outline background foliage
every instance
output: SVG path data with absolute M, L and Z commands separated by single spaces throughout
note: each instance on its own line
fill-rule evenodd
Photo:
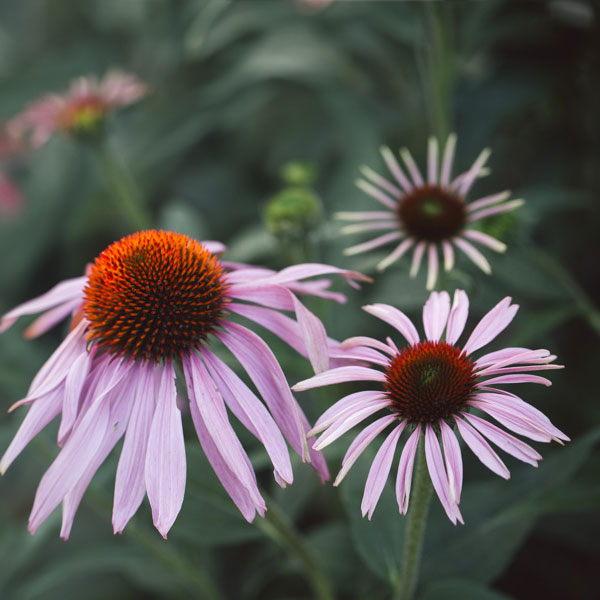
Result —
M 317 12 L 293 2 L 204 0 L 0 1 L 0 120 L 7 119 L 39 94 L 64 89 L 71 78 L 117 66 L 138 74 L 152 86 L 148 99 L 118 114 L 110 125 L 108 144 L 131 173 L 155 226 L 228 243 L 230 259 L 279 268 L 305 258 L 373 273 L 378 257 L 346 259 L 332 212 L 367 206 L 370 201 L 352 184 L 363 162 L 381 171 L 378 145 L 408 146 L 422 163 L 428 134 L 458 133 L 458 167 L 466 167 L 484 145 L 492 147 L 491 175 L 477 183 L 477 193 L 509 188 L 527 200 L 525 208 L 487 225 L 510 246 L 505 257 L 492 256 L 493 276 L 484 280 L 463 260 L 449 285 L 467 288 L 476 317 L 507 294 L 522 306 L 505 343 L 551 348 L 568 368 L 554 374 L 551 390 L 524 389 L 525 396 L 575 440 L 565 448 L 542 448 L 545 458 L 538 471 L 508 461 L 514 476 L 508 483 L 492 477 L 475 461 L 467 462 L 463 514 L 468 525 L 454 529 L 434 502 L 423 560 L 422 599 L 594 598 L 600 549 L 600 457 L 594 448 L 599 437 L 600 407 L 597 396 L 598 292 L 600 157 L 600 41 L 597 6 L 584 1 L 427 3 L 339 1 Z M 33 538 L 25 530 L 36 483 L 55 452 L 53 432 L 42 433 L 0 483 L 0 595 L 5 599 L 102 598 L 313 598 L 296 553 L 282 551 L 266 523 L 246 524 L 221 488 L 189 431 L 188 485 L 183 509 L 166 543 L 152 528 L 147 506 L 137 514 L 122 536 L 111 536 L 110 512 L 116 457 L 103 466 L 84 500 L 69 543 L 58 540 L 58 521 L 50 519 Z M 57 135 L 43 149 L 10 166 L 28 201 L 20 217 L 0 221 L 0 312 L 46 290 L 60 279 L 76 276 L 107 245 L 132 230 L 116 210 L 112 192 L 89 147 Z M 284 491 L 274 488 L 262 448 L 243 440 L 282 518 L 304 535 L 305 549 L 324 569 L 339 598 L 387 598 L 397 575 L 404 523 L 387 488 L 370 524 L 358 512 L 369 459 L 360 460 L 339 490 L 320 486 L 307 465 L 295 464 L 295 484 Z M 384 326 L 358 309 L 369 301 L 394 303 L 415 317 L 425 297 L 423 276 L 411 282 L 405 262 L 359 293 L 346 289 L 349 300 L 343 308 L 313 304 L 334 337 L 386 334 Z M 285 188 L 280 169 L 291 160 L 312 163 L 316 177 L 311 188 L 324 205 L 301 243 L 273 236 L 264 223 L 264 204 Z M 60 327 L 33 343 L 21 339 L 21 324 L 0 339 L 0 404 L 5 407 L 24 395 L 30 379 L 61 338 Z M 309 374 L 309 365 L 269 337 L 292 384 Z M 322 391 L 302 394 L 300 401 L 313 418 L 335 398 Z M 0 440 L 5 448 L 24 414 L 18 410 L 0 422 Z M 339 442 L 325 452 L 335 472 L 347 444 Z

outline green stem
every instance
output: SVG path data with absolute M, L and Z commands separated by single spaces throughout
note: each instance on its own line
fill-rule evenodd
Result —
M 277 544 L 289 551 L 291 555 L 295 557 L 302 566 L 313 588 L 317 600 L 334 600 L 334 595 L 325 573 L 322 570 L 316 557 L 312 552 L 309 546 L 294 527 L 286 515 L 272 500 L 267 500 L 267 509 L 265 519 L 259 519 L 255 522 L 266 535 Z
M 418 580 L 424 535 L 428 511 L 433 489 L 427 469 L 423 437 L 421 437 L 417 452 L 415 472 L 414 477 L 404 545 L 402 569 L 399 588 L 396 595 L 396 600 L 412 600 Z
M 152 225 L 151 220 L 141 201 L 139 190 L 130 175 L 111 150 L 106 145 L 99 143 L 94 145 L 95 155 L 102 170 L 105 178 L 112 189 L 112 196 L 117 208 L 131 228 L 135 231 L 149 229 Z

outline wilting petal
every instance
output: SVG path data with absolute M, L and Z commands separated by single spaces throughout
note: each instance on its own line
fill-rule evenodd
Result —
M 413 471 L 413 467 L 421 431 L 421 426 L 419 423 L 405 444 L 401 455 L 396 482 L 396 495 L 399 509 L 402 514 L 406 514 L 408 509 L 411 486 Z
M 446 469 L 448 475 L 450 498 L 455 504 L 459 504 L 461 495 L 463 474 L 462 458 L 459 444 L 455 434 L 444 420 L 440 420 L 440 427 L 442 439 Z

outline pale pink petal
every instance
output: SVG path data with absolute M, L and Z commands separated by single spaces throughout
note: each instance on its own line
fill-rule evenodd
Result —
M 202 241 L 201 243 L 207 250 L 213 254 L 221 254 L 225 252 L 227 248 L 223 243 L 216 241 Z
M 60 413 L 62 406 L 62 389 L 57 389 L 32 403 L 16 434 L 2 458 L 0 462 L 0 474 L 4 474 L 10 465 L 32 439 L 49 423 Z
M 390 406 L 390 401 L 387 397 L 382 399 L 369 401 L 359 406 L 355 406 L 353 410 L 348 412 L 343 419 L 337 421 L 325 432 L 321 435 L 313 445 L 314 450 L 321 450 L 336 440 L 349 430 L 369 417 L 379 411 Z
M 468 355 L 487 344 L 499 335 L 510 323 L 513 319 L 519 307 L 517 304 L 510 305 L 511 297 L 506 297 L 490 310 L 480 321 L 473 331 L 465 345 L 464 350 Z
M 444 468 L 442 455 L 439 443 L 436 435 L 430 424 L 427 424 L 425 432 L 425 452 L 428 469 L 431 479 L 434 488 L 448 517 L 454 525 L 457 520 L 463 522 L 457 505 L 452 501 L 447 473 Z
M 524 348 L 519 352 L 510 352 L 501 358 L 495 360 L 487 366 L 477 372 L 478 376 L 482 376 L 493 370 L 502 369 L 508 366 L 517 364 L 529 366 L 525 367 L 532 370 L 549 367 L 556 368 L 563 368 L 563 365 L 550 365 L 546 364 L 556 359 L 556 355 L 551 355 L 547 349 L 540 349 L 532 350 Z M 499 353 L 486 354 L 488 361 L 491 354 L 499 355 Z M 479 360 L 476 364 L 479 366 Z
M 416 187 L 420 187 L 424 185 L 424 181 L 420 171 L 407 147 L 400 150 L 400 154 L 405 163 L 413 182 Z
M 413 323 L 406 315 L 396 308 L 385 304 L 364 305 L 362 309 L 369 313 L 391 325 L 400 332 L 411 345 L 416 345 L 419 341 L 419 335 Z
M 222 396 L 230 409 L 245 427 L 262 442 L 281 481 L 287 483 L 293 483 L 293 474 L 289 454 L 283 437 L 275 422 L 264 406 L 254 394 L 233 371 L 210 351 L 203 349 L 201 353 Z
M 486 196 L 472 202 L 467 205 L 467 211 L 470 212 L 495 204 L 506 201 L 510 196 L 510 190 L 501 192 Z
M 498 214 L 511 211 L 522 206 L 524 204 L 524 200 L 520 199 L 516 199 L 493 207 L 470 213 L 467 220 L 472 222 Z
M 468 315 L 469 307 L 469 302 L 467 294 L 462 290 L 456 290 L 454 296 L 452 307 L 448 320 L 445 339 L 448 344 L 455 344 L 460 337 L 464 329 Z
M 444 262 L 444 270 L 447 272 L 451 271 L 454 265 L 454 251 L 451 244 L 447 240 L 442 240 L 441 244 L 443 252 Z
M 462 438 L 469 447 L 481 462 L 492 471 L 498 475 L 506 479 L 510 479 L 510 472 L 497 454 L 493 450 L 481 435 L 470 425 L 458 416 L 454 416 L 455 420 Z
M 231 298 L 257 303 L 274 309 L 292 311 L 294 310 L 294 304 L 289 289 L 281 285 L 254 284 L 244 283 L 242 284 L 234 284 L 229 287 L 227 294 Z
M 361 509 L 363 517 L 367 515 L 370 520 L 380 497 L 390 472 L 391 467 L 399 437 L 407 422 L 403 421 L 396 427 L 392 431 L 385 439 L 377 453 L 370 468 L 361 505 Z
M 413 257 L 409 274 L 411 278 L 415 278 L 417 275 L 420 268 L 421 263 L 427 244 L 425 241 L 420 241 L 416 246 L 413 255 Z
M 490 148 L 485 148 L 479 155 L 469 170 L 461 179 L 458 185 L 456 188 L 459 195 L 463 196 L 467 195 L 475 180 L 484 166 L 491 153 Z
M 480 368 L 496 364 L 501 361 L 522 355 L 525 353 L 530 351 L 530 349 L 521 347 L 510 347 L 485 354 L 475 361 L 476 366 Z
M 564 369 L 564 365 L 549 364 L 533 365 L 528 365 L 499 368 L 489 367 L 483 372 L 478 372 L 476 375 L 477 377 L 493 375 L 499 375 L 515 373 L 521 373 L 533 371 Z M 481 383 L 485 385 L 485 382 Z
M 319 373 L 329 369 L 328 338 L 323 323 L 294 296 L 293 297 L 296 317 L 311 364 L 315 373 Z
M 25 330 L 23 335 L 27 339 L 31 339 L 39 336 L 51 329 L 55 325 L 77 310 L 82 305 L 82 300 L 78 297 L 77 299 L 57 306 L 44 313 L 39 317 Z
M 363 429 L 356 437 L 348 448 L 342 462 L 342 467 L 339 472 L 333 485 L 338 486 L 341 482 L 351 467 L 368 446 L 377 436 L 381 432 L 391 423 L 397 421 L 397 415 L 390 414 L 380 418 Z
M 355 366 L 344 366 L 329 370 L 297 383 L 291 389 L 297 392 L 319 387 L 352 381 L 378 381 L 384 383 L 386 378 L 383 372 L 365 367 Z
M 485 273 L 489 275 L 491 272 L 491 268 L 487 260 L 481 252 L 464 239 L 455 236 L 452 240 L 455 245 L 477 266 Z
M 340 231 L 341 235 L 346 235 L 371 231 L 383 230 L 398 229 L 400 228 L 398 220 L 389 220 L 387 221 L 374 221 L 363 223 L 348 225 L 341 228 Z
M 440 185 L 444 187 L 448 187 L 450 183 L 451 172 L 454 156 L 457 138 L 457 136 L 453 133 L 448 136 L 443 156 L 440 181 Z
M 140 505 L 146 493 L 145 480 L 145 466 L 151 426 L 156 407 L 161 373 L 160 368 L 148 364 L 136 366 L 132 374 L 131 389 L 131 397 L 126 400 L 132 404 L 130 418 L 116 473 L 112 521 L 114 533 L 121 533 Z
M 330 475 L 326 460 L 322 452 L 318 451 L 315 447 L 315 442 L 311 439 L 306 441 L 309 451 L 310 464 L 319 476 L 321 483 L 325 483 L 330 479 Z M 297 405 L 301 417 L 303 429 L 306 437 L 311 428 L 311 425 L 300 407 Z
M 338 212 L 334 214 L 334 217 L 339 220 L 354 221 L 379 220 L 380 219 L 392 219 L 396 217 L 396 213 L 389 211 L 358 211 L 354 212 Z
M 357 336 L 344 340 L 341 344 L 341 348 L 351 348 L 355 346 L 367 346 L 381 351 L 393 357 L 397 353 L 397 349 L 392 348 L 379 340 L 365 336 Z
M 375 199 L 388 208 L 395 210 L 397 207 L 397 202 L 381 190 L 375 186 L 368 182 L 363 179 L 356 179 L 355 182 L 356 186 L 368 195 Z
M 390 172 L 405 192 L 411 191 L 413 187 L 403 171 L 391 150 L 387 147 L 381 147 L 380 150 L 382 156 Z
M 537 383 L 548 387 L 552 385 L 552 382 L 546 378 L 539 376 L 528 374 L 509 374 L 507 375 L 502 375 L 488 379 L 478 384 L 478 388 L 483 385 L 500 384 L 527 383 Z
M 481 434 L 512 456 L 537 468 L 537 461 L 541 460 L 542 456 L 532 447 L 490 423 L 474 415 L 467 413 L 462 414 Z
M 397 198 L 401 197 L 403 193 L 400 189 L 388 180 L 380 175 L 368 166 L 362 166 L 360 170 L 363 175 L 372 182 L 384 189 L 389 193 L 392 197 Z
M 431 185 L 436 185 L 438 182 L 438 156 L 439 152 L 438 141 L 436 137 L 430 137 L 428 141 L 428 155 L 427 159 L 428 183 Z
M 447 323 L 450 310 L 450 299 L 449 294 L 445 291 L 440 292 L 432 292 L 425 304 L 423 310 L 423 322 L 426 336 L 429 341 L 439 341 L 442 335 Z
M 482 232 L 475 230 L 470 229 L 466 229 L 462 232 L 464 236 L 474 241 L 486 246 L 495 251 L 501 253 L 505 252 L 507 248 L 506 244 Z
M 335 421 L 344 417 L 349 413 L 353 412 L 355 408 L 365 406 L 371 401 L 376 400 L 378 401 L 386 398 L 385 392 L 381 391 L 359 391 L 344 397 L 336 402 L 325 411 L 319 418 L 309 433 L 309 436 L 313 436 L 323 431 L 332 425 Z
M 167 362 L 162 368 L 161 378 L 156 407 L 151 424 L 144 470 L 145 484 L 149 501 L 151 506 L 154 525 L 165 539 L 181 508 L 183 502 L 186 479 L 186 458 L 180 410 L 177 406 L 177 393 L 175 385 L 175 372 L 171 363 Z
M 358 254 L 377 248 L 386 244 L 401 239 L 405 235 L 395 230 L 394 232 L 388 233 L 363 243 L 352 246 L 344 250 L 344 255 L 349 256 Z
M 224 331 L 217 335 L 240 362 L 258 389 L 280 429 L 289 443 L 304 460 L 308 459 L 305 434 L 299 409 L 291 393 L 286 379 L 274 355 L 262 339 L 251 331 L 239 325 L 232 323 L 227 323 Z
M 304 263 L 287 267 L 272 276 L 265 278 L 265 283 L 279 285 L 296 283 L 301 280 L 308 278 L 334 274 L 340 275 L 345 278 L 349 284 L 352 280 L 370 282 L 372 279 L 358 272 L 339 268 L 334 266 L 317 263 Z
M 0 333 L 5 331 L 21 316 L 39 313 L 52 308 L 57 305 L 75 300 L 81 297 L 86 277 L 78 277 L 61 282 L 44 294 L 35 298 L 16 307 L 4 315 L 0 321 Z
M 398 260 L 414 245 L 415 240 L 413 238 L 409 238 L 404 240 L 387 256 L 381 261 L 376 266 L 377 270 L 382 271 L 392 264 Z
M 337 359 L 338 363 L 336 366 L 345 366 L 349 364 L 359 364 L 354 361 L 366 361 L 386 368 L 389 364 L 389 358 L 376 350 L 366 347 L 356 347 L 352 349 L 344 349 L 340 347 L 329 347 L 329 354 L 333 363 L 333 359 Z
M 396 482 L 396 496 L 399 508 L 400 514 L 406 514 L 408 509 L 414 462 L 421 432 L 421 425 L 418 424 L 404 446 L 400 459 Z
M 462 487 L 463 473 L 462 457 L 459 444 L 455 434 L 448 424 L 442 418 L 440 425 L 444 454 L 446 470 L 448 477 L 450 498 L 453 503 L 458 505 L 460 501 Z
M 435 243 L 430 243 L 428 247 L 428 272 L 426 284 L 426 290 L 432 290 L 435 286 L 437 280 L 439 267 L 439 263 L 437 251 L 437 247 Z

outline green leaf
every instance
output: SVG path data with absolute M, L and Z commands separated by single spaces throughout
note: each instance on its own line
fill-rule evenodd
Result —
M 418 596 L 418 600 L 509 600 L 510 596 L 504 594 L 490 589 L 478 583 L 460 579 L 453 579 L 433 583 L 427 586 L 422 593 Z

